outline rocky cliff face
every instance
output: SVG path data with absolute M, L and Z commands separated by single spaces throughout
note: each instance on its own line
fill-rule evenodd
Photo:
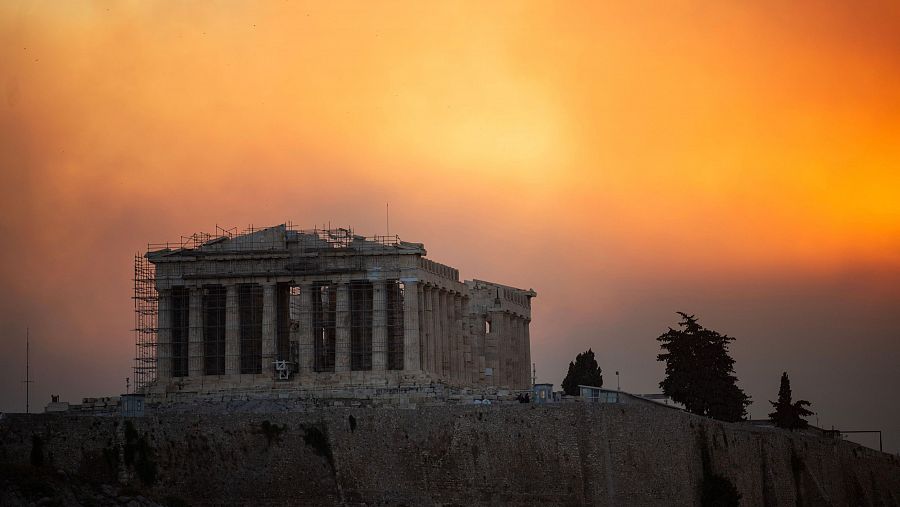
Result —
M 442 406 L 413 409 L 332 409 L 280 414 L 160 414 L 134 419 L 57 415 L 5 415 L 0 421 L 0 461 L 8 493 L 0 503 L 25 502 L 42 497 L 88 498 L 95 503 L 134 502 L 201 505 L 242 504 L 347 504 L 464 505 L 468 504 L 583 505 L 699 505 L 704 486 L 718 481 L 734 486 L 744 505 L 900 505 L 900 459 L 855 444 L 767 428 L 715 422 L 670 409 L 629 405 L 568 404 L 553 406 L 524 405 Z M 55 477 L 78 491 L 28 490 L 35 477 Z

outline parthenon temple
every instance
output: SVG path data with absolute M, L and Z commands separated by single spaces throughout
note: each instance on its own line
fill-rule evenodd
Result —
M 385 386 L 441 383 L 451 386 L 529 389 L 531 385 L 530 335 L 531 301 L 536 292 L 480 280 L 460 281 L 458 270 L 427 258 L 423 244 L 401 241 L 395 236 L 362 237 L 345 228 L 298 230 L 287 224 L 239 233 L 225 231 L 214 235 L 194 235 L 177 244 L 153 245 L 136 260 L 136 286 L 138 341 L 137 386 L 151 393 L 275 387 L 285 384 L 297 386 Z

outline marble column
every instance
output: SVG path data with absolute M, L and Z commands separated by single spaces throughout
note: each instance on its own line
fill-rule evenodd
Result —
M 517 374 L 516 383 L 522 390 L 528 387 L 528 370 L 525 363 L 525 346 L 524 348 L 525 335 L 522 331 L 522 318 L 517 315 L 516 318 L 516 370 Z
M 493 315 L 492 333 L 496 328 L 496 368 L 494 372 L 494 385 L 500 386 L 505 384 L 505 358 L 507 351 L 506 349 L 505 336 L 506 327 L 504 319 L 504 313 L 498 311 Z
M 382 371 L 386 369 L 387 357 L 387 346 L 386 342 L 387 336 L 386 286 L 385 280 L 376 280 L 372 282 L 373 290 L 372 333 L 372 371 Z
M 530 366 L 525 339 L 525 327 L 526 323 L 524 318 L 519 318 L 519 337 L 520 359 L 522 366 L 522 376 L 521 381 L 525 389 L 530 388 Z
M 517 317 L 513 314 L 509 314 L 509 320 L 510 324 L 509 329 L 510 330 L 509 335 L 510 348 L 509 361 L 510 366 L 508 383 L 511 388 L 517 388 L 519 383 L 518 381 L 519 377 L 518 344 L 517 335 L 518 335 L 517 324 Z
M 417 286 L 418 313 L 419 321 L 419 335 L 420 357 L 420 366 L 423 370 L 427 370 L 427 353 L 426 342 L 427 336 L 425 330 L 425 315 L 424 292 L 424 283 L 418 283 Z
M 446 311 L 447 335 L 448 341 L 447 348 L 448 370 L 447 368 L 448 379 L 454 380 L 457 375 L 454 350 L 455 350 L 456 330 L 454 307 L 454 294 L 448 291 L 446 293 Z
M 276 284 L 273 282 L 267 282 L 263 284 L 263 304 L 262 327 L 262 345 L 261 352 L 262 358 L 261 373 L 272 376 L 274 371 L 275 349 L 277 324 L 276 317 Z
M 471 331 L 471 323 L 468 313 L 468 302 L 466 297 L 460 296 L 461 305 L 460 324 L 460 333 L 461 338 L 460 345 L 461 349 L 462 381 L 467 384 L 471 384 L 473 375 L 472 368 L 472 355 L 471 344 L 472 340 Z
M 441 290 L 440 298 L 441 324 L 441 372 L 446 380 L 450 380 L 450 339 L 451 335 L 450 330 L 450 297 L 446 290 Z
M 351 337 L 350 305 L 349 284 L 345 282 L 337 283 L 336 308 L 335 314 L 336 318 L 335 372 L 341 372 L 350 371 Z
M 467 382 L 474 385 L 477 381 L 478 377 L 478 355 L 476 349 L 476 344 L 478 340 L 477 331 L 477 327 L 483 325 L 478 317 L 470 313 L 471 309 L 468 298 L 464 298 L 464 317 L 464 339 L 465 341 L 464 350 L 466 354 L 466 374 Z
M 503 354 L 502 358 L 503 362 L 503 379 L 502 384 L 506 387 L 512 387 L 511 381 L 514 377 L 513 366 L 513 361 L 514 353 L 512 336 L 513 332 L 512 328 L 513 324 L 512 320 L 508 314 L 504 313 L 502 318 L 504 321 L 504 332 L 502 336 L 503 342 Z
M 525 389 L 530 389 L 531 385 L 530 380 L 530 374 L 531 370 L 525 337 L 525 330 L 526 322 L 524 318 L 520 318 L 519 323 L 520 336 L 519 340 L 520 346 L 520 360 L 522 364 L 522 381 Z
M 168 382 L 172 376 L 173 361 L 172 330 L 172 305 L 173 301 L 171 289 L 158 289 L 158 320 L 157 349 L 156 353 L 157 363 L 157 378 L 162 383 Z
M 502 381 L 503 367 L 502 360 L 504 352 L 504 345 L 502 337 L 504 331 L 503 312 L 499 311 L 491 311 L 491 332 L 486 343 L 487 352 L 486 356 L 488 367 L 492 367 L 493 373 L 491 377 L 488 381 L 488 385 L 497 386 L 502 385 Z
M 532 372 L 532 366 L 530 350 L 530 333 L 529 329 L 530 325 L 530 319 L 523 319 L 523 339 L 525 350 L 525 358 L 527 367 L 528 383 L 529 388 L 533 385 Z
M 415 372 L 422 370 L 419 360 L 418 311 L 418 299 L 417 280 L 413 279 L 404 279 L 403 307 L 404 329 L 404 371 Z
M 308 374 L 312 372 L 314 367 L 314 345 L 313 314 L 312 316 L 314 298 L 317 294 L 311 282 L 302 282 L 300 285 L 300 300 L 298 320 L 299 342 L 299 372 Z
M 436 326 L 437 348 L 436 352 L 437 360 L 437 371 L 442 378 L 446 379 L 448 367 L 446 353 L 446 328 L 445 299 L 443 289 L 439 288 L 436 291 L 436 299 L 435 314 Z
M 226 285 L 226 306 L 225 351 L 225 373 L 228 375 L 240 374 L 240 330 L 239 323 L 240 315 L 238 305 L 238 288 L 236 284 Z
M 191 287 L 189 298 L 189 342 L 188 346 L 189 360 L 189 377 L 201 377 L 204 373 L 204 341 L 203 316 L 202 312 L 203 308 L 202 300 L 203 296 L 203 289 L 200 287 Z
M 453 367 L 452 376 L 454 379 L 460 382 L 464 380 L 463 368 L 464 364 L 464 356 L 462 350 L 462 303 L 460 294 L 454 292 L 451 296 L 452 300 L 452 326 L 453 338 L 452 342 L 451 355 Z
M 507 314 L 506 317 L 509 324 L 506 328 L 506 342 L 508 345 L 506 359 L 508 367 L 506 371 L 506 385 L 514 388 L 516 379 L 516 324 L 515 319 L 512 314 Z
M 440 369 L 437 367 L 439 354 L 437 353 L 438 337 L 435 331 L 437 328 L 437 316 L 435 300 L 436 294 L 434 287 L 428 285 L 425 289 L 425 301 L 426 307 L 425 320 L 425 330 L 428 334 L 428 363 L 425 369 L 435 375 L 440 375 Z
M 485 368 L 489 366 L 487 361 L 488 351 L 488 341 L 489 336 L 486 332 L 486 326 L 482 316 L 477 316 L 473 321 L 472 345 L 473 351 L 473 364 L 474 370 L 473 377 L 473 381 L 481 385 L 487 385 L 487 380 L 485 373 Z
M 511 361 L 512 366 L 511 371 L 510 385 L 515 388 L 520 385 L 520 372 L 521 362 L 519 352 L 518 327 L 518 316 L 510 313 L 511 327 L 511 332 L 510 336 L 512 348 Z

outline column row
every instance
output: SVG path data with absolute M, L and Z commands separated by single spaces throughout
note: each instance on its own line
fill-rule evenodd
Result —
M 473 358 L 468 322 L 466 318 L 467 306 L 466 298 L 461 294 L 430 285 L 424 285 L 419 292 L 420 318 L 419 333 L 421 345 L 420 358 L 423 370 L 447 381 L 454 381 L 462 383 L 471 383 L 477 374 L 478 365 L 472 363 Z
M 254 374 L 271 371 L 275 359 L 287 360 L 293 369 L 302 373 L 368 370 L 418 370 L 420 366 L 418 285 L 416 280 L 359 280 L 346 283 L 321 282 L 212 285 L 197 287 L 177 287 L 159 290 L 157 365 L 159 379 L 213 375 Z
M 531 363 L 529 326 L 530 320 L 514 314 L 502 311 L 494 311 L 489 313 L 489 322 L 485 330 L 485 357 L 487 366 L 491 371 L 491 378 L 484 380 L 490 384 L 518 389 L 528 389 L 531 385 Z

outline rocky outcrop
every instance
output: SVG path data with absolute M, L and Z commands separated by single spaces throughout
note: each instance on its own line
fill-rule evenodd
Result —
M 718 422 L 669 409 L 649 406 L 576 403 L 556 405 L 437 406 L 414 409 L 329 408 L 302 412 L 262 414 L 159 414 L 132 419 L 51 414 L 36 415 L 6 414 L 0 421 L 0 466 L 16 470 L 16 478 L 4 478 L 22 501 L 36 501 L 20 486 L 30 473 L 66 477 L 66 484 L 83 484 L 90 495 L 104 487 L 127 490 L 126 498 L 173 505 L 285 504 L 530 505 L 698 505 L 705 486 L 734 488 L 744 505 L 900 505 L 900 458 L 848 442 L 781 430 Z M 52 499 L 52 490 L 38 493 Z

